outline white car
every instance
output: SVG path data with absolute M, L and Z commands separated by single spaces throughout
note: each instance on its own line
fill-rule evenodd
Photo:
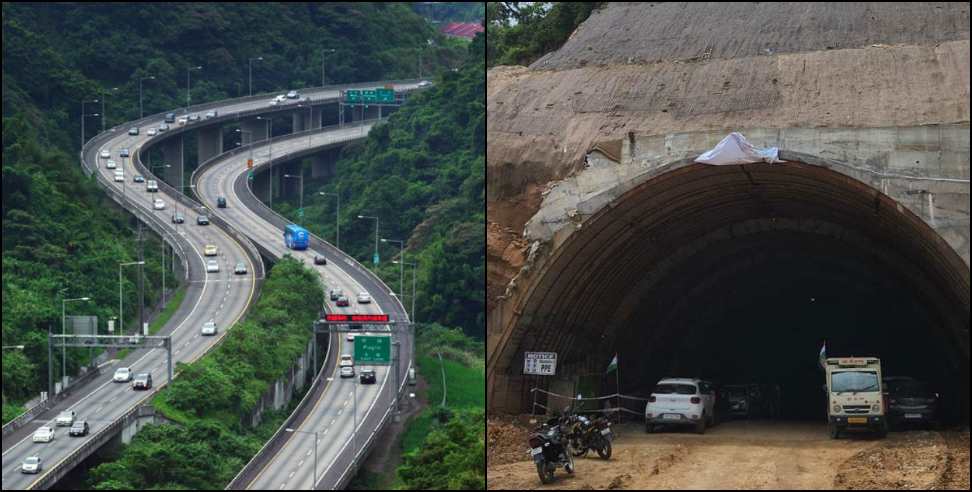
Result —
M 161 133 L 169 130 L 170 128 L 169 124 L 163 123 L 161 124 L 160 124 L 158 128 L 158 132 Z
M 210 273 L 215 273 L 219 272 L 219 266 L 216 260 L 209 260 L 207 263 L 207 272 Z
M 343 378 L 347 378 L 354 377 L 355 373 L 354 372 L 354 368 L 351 366 L 344 366 L 340 368 L 340 377 Z
M 357 302 L 360 304 L 370 303 L 371 301 L 370 295 L 366 292 L 360 292 L 357 297 Z
M 207 336 L 212 335 L 216 335 L 217 329 L 214 321 L 210 320 L 203 325 L 201 330 L 201 334 Z
M 34 442 L 52 442 L 55 438 L 55 432 L 53 428 L 46 426 L 44 426 L 37 429 L 33 435 L 32 440 Z
M 186 124 L 188 121 L 188 117 L 186 116 L 182 116 L 177 120 L 177 124 L 181 126 Z
M 158 131 L 158 130 L 154 128 L 150 128 L 152 129 L 147 130 L 147 136 L 153 136 L 157 135 Z
M 146 191 L 149 192 L 157 192 L 158 190 L 158 185 L 156 180 L 148 180 L 146 183 Z
M 274 99 L 269 102 L 270 107 L 271 106 L 276 106 L 278 104 L 278 100 L 276 99 Z
M 110 150 L 106 149 L 105 149 L 100 152 L 100 157 L 106 159 L 110 157 Z
M 339 366 L 342 367 L 346 367 L 353 366 L 353 362 L 352 357 L 350 354 L 343 354 L 340 358 Z
M 280 103 L 285 102 L 287 98 L 286 95 L 279 95 L 274 99 Z
M 209 244 L 207 244 L 204 248 L 204 255 L 207 256 L 217 256 L 218 252 L 217 246 Z
M 42 464 L 41 459 L 37 456 L 31 456 L 26 458 L 22 464 L 21 473 L 35 474 L 41 470 Z
M 290 90 L 286 95 L 286 98 L 291 99 L 297 99 L 299 96 L 298 92 L 294 90 Z
M 129 129 L 128 134 L 128 135 L 133 136 L 137 136 L 139 133 L 139 128 L 137 127 L 133 127 Z
M 153 208 L 156 210 L 161 210 L 165 209 L 165 204 L 163 200 L 156 198 L 153 203 Z
M 113 382 L 130 382 L 133 376 L 131 369 L 128 367 L 118 367 L 114 373 L 113 378 Z
M 108 160 L 107 160 L 105 165 L 107 169 L 116 169 L 117 167 L 116 161 L 110 159 Z
M 346 338 L 347 341 L 350 342 L 354 342 L 355 338 L 355 336 L 353 333 L 349 333 Z
M 417 87 L 425 87 L 431 85 L 431 84 L 429 81 L 425 80 L 421 81 L 417 84 Z
M 71 410 L 62 411 L 56 418 L 55 421 L 56 426 L 71 426 L 73 423 L 76 415 L 75 411 Z
M 124 177 L 124 172 L 121 170 L 116 170 L 114 174 L 114 181 L 117 182 L 124 182 L 125 178 Z
M 214 118 L 218 116 L 218 111 L 216 110 L 210 110 L 205 114 L 205 118 L 207 119 Z
M 712 383 L 698 379 L 684 378 L 664 378 L 657 383 L 650 396 L 645 411 L 645 431 L 651 433 L 658 425 L 670 425 L 693 426 L 696 433 L 703 434 L 707 425 L 714 425 L 716 420 L 715 409 L 715 392 Z

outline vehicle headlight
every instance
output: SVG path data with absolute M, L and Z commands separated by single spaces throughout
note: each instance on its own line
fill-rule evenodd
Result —
M 842 409 L 840 405 L 835 404 L 834 406 L 833 404 L 833 412 L 836 413 L 840 413 Z
M 871 408 L 872 413 L 877 413 L 881 411 L 881 405 L 879 404 L 873 404 Z

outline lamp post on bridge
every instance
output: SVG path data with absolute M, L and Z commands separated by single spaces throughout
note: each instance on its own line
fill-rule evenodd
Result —
M 340 202 L 340 194 L 338 193 L 319 192 L 318 194 L 322 196 L 327 196 L 329 195 L 337 197 L 337 206 L 335 218 L 336 236 L 336 242 L 335 246 L 340 250 L 340 241 L 339 224 Z

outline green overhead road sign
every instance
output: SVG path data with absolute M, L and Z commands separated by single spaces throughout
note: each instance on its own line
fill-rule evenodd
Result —
M 362 91 L 358 90 L 345 90 L 345 98 L 346 102 L 351 103 L 362 102 Z
M 298 208 L 297 211 L 297 216 L 301 218 L 303 218 L 304 214 L 304 212 L 302 208 Z
M 355 336 L 354 343 L 354 361 L 357 366 L 363 363 L 386 364 L 391 364 L 390 347 L 391 336 Z
M 373 256 L 373 264 L 377 266 L 379 263 L 379 255 L 378 253 L 374 253 Z
M 395 103 L 395 93 L 393 89 L 380 88 L 376 90 L 377 98 L 377 102 L 382 103 Z
M 368 103 L 377 103 L 377 94 L 376 90 L 362 90 L 362 98 L 363 102 Z

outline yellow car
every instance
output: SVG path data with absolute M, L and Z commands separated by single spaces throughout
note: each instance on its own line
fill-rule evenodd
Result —
M 214 245 L 206 245 L 204 251 L 205 256 L 215 256 L 218 254 L 217 247 Z

